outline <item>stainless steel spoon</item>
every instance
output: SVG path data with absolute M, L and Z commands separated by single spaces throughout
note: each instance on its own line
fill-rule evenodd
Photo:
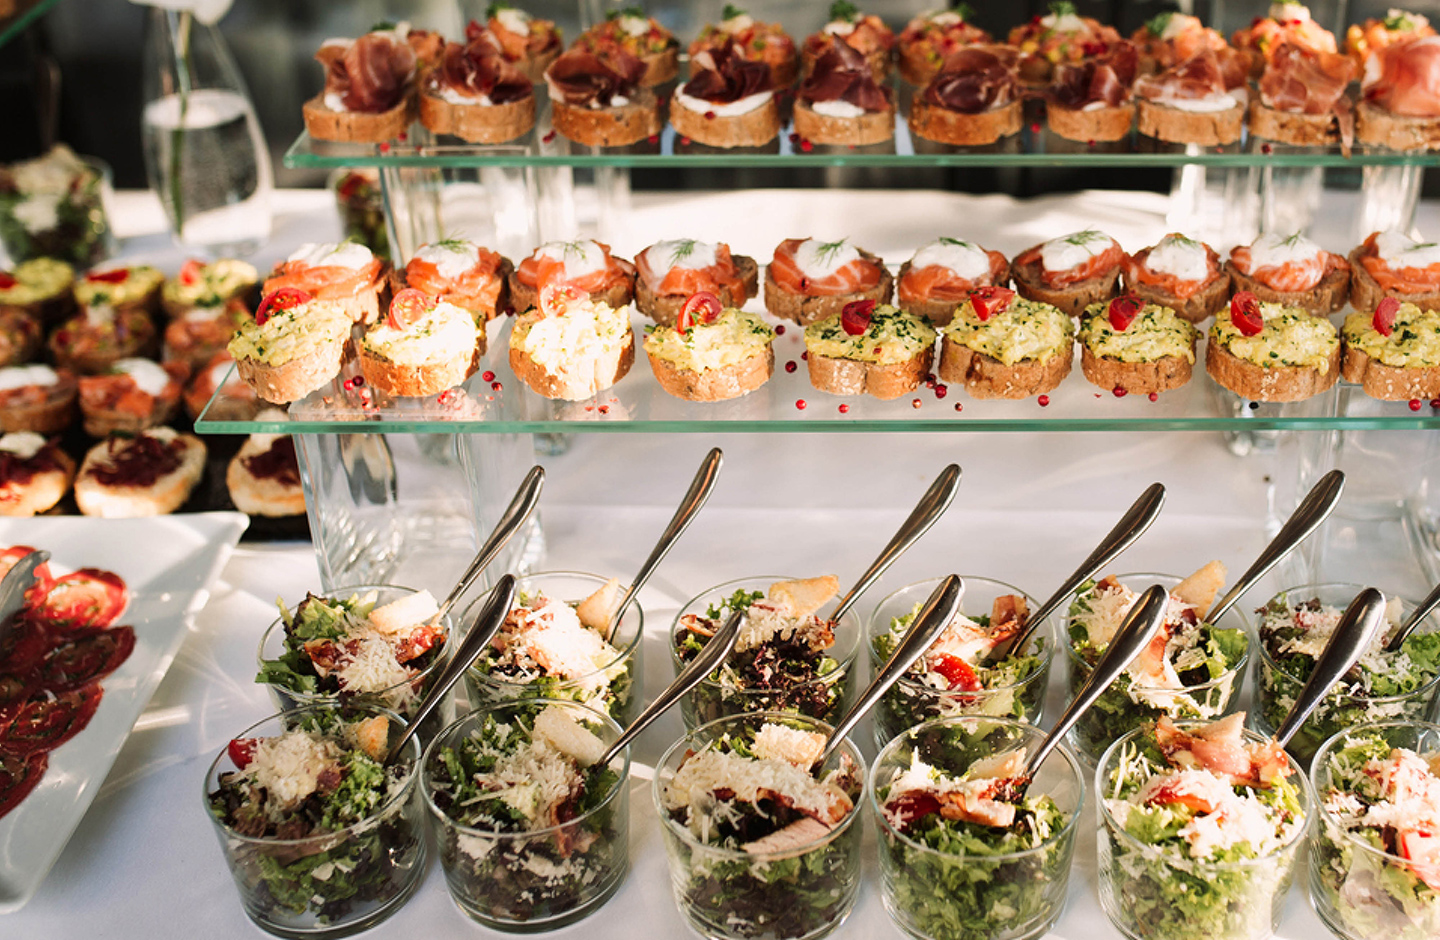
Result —
M 828 616 L 832 621 L 839 621 L 859 599 L 865 591 L 921 537 L 927 532 L 952 503 L 960 482 L 961 468 L 955 464 L 949 464 L 940 474 L 925 493 L 896 533 L 867 570 Z
M 820 766 L 846 736 L 892 686 L 915 663 L 959 612 L 964 589 L 963 581 L 959 576 L 952 574 L 945 577 L 935 588 L 889 658 L 849 710 L 836 723 L 814 765 Z
M 439 623 L 472 585 L 477 578 L 532 515 L 537 505 L 545 477 L 544 469 L 536 465 L 529 471 L 509 505 L 501 516 L 485 543 L 481 547 L 455 587 L 440 605 L 437 613 L 432 619 L 431 623 Z
M 1022 650 L 1037 628 L 1063 603 L 1070 599 L 1081 584 L 1091 579 L 1145 533 L 1158 516 L 1164 502 L 1166 492 L 1164 486 L 1158 482 L 1150 485 L 1132 505 L 1102 541 L 1050 598 L 1026 618 L 1025 624 L 1017 634 L 995 646 L 986 657 L 986 662 L 1000 662 L 1016 650 Z
M 0 580 L 0 644 L 2 644 L 13 627 L 17 614 L 24 605 L 25 595 L 35 581 L 34 570 L 50 558 L 50 553 L 45 550 L 33 550 L 17 560 Z
M 1204 615 L 1205 622 L 1216 623 L 1239 600 L 1241 596 L 1323 523 L 1341 498 L 1345 481 L 1345 474 L 1337 469 L 1329 472 L 1311 489 L 1274 538 L 1252 565 L 1226 594 Z
M 502 624 L 514 601 L 516 578 L 509 573 L 502 575 L 452 656 L 439 673 L 404 731 L 386 756 L 385 763 L 389 763 L 401 754 L 406 744 L 440 703 L 481 652 L 491 641 Z
M 1384 649 L 1388 652 L 1395 652 L 1399 650 L 1405 641 L 1421 622 L 1440 605 L 1440 584 L 1437 584 L 1427 596 L 1410 614 L 1386 643 Z
M 1385 598 L 1377 589 L 1367 587 L 1357 595 L 1346 610 L 1284 721 L 1276 732 L 1275 740 L 1284 748 L 1333 686 L 1353 665 L 1378 636 L 1384 621 Z

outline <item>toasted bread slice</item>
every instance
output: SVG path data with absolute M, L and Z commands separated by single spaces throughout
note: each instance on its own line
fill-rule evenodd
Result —
M 1096 277 L 1060 288 L 1049 288 L 1043 283 L 1041 262 L 1038 258 L 1025 264 L 1011 264 L 1011 274 L 1018 294 L 1027 299 L 1049 304 L 1074 317 L 1080 317 L 1089 305 L 1110 300 L 1116 295 L 1121 266 L 1118 262 L 1112 269 Z
M 1360 143 L 1399 151 L 1440 150 L 1440 119 L 1432 117 L 1410 117 L 1393 114 L 1363 100 L 1356 105 L 1356 138 Z
M 1187 358 L 1180 356 L 1167 356 L 1151 362 L 1127 362 L 1095 355 L 1087 346 L 1081 345 L 1081 364 L 1084 377 L 1097 386 L 1108 391 L 1121 390 L 1129 394 L 1156 394 L 1183 386 L 1191 379 L 1194 365 Z
M 1308 291 L 1278 291 L 1240 272 L 1233 261 L 1227 261 L 1223 267 L 1231 276 L 1233 292 L 1250 291 L 1261 301 L 1279 303 L 1289 306 L 1299 307 L 1314 315 L 1325 316 L 1338 310 L 1345 305 L 1350 291 L 1351 272 L 1347 269 L 1338 268 L 1327 273 L 1315 287 Z
M 655 294 L 645 282 L 644 278 L 636 277 L 634 301 L 641 313 L 661 325 L 672 325 L 677 321 L 680 311 L 688 299 L 687 294 Z M 732 291 L 728 285 L 722 285 L 717 295 L 723 307 L 739 308 L 758 293 L 759 267 L 754 258 L 742 255 L 731 255 L 742 285 L 742 292 Z
M 923 318 L 932 324 L 938 326 L 946 325 L 952 320 L 957 309 L 964 303 L 964 299 L 956 301 L 935 300 L 907 302 L 900 298 L 904 296 L 897 287 L 897 306 L 909 313 Z M 1008 286 L 1011 281 L 1011 271 L 1008 262 L 999 276 L 993 279 L 993 285 L 1003 287 Z M 908 259 L 900 268 L 896 280 L 897 285 L 904 281 L 912 266 Z
M 1302 366 L 1275 366 L 1267 368 L 1259 366 L 1237 357 L 1218 343 L 1211 341 L 1206 346 L 1206 370 L 1217 383 L 1244 399 L 1263 402 L 1289 402 L 1305 400 L 1331 388 L 1340 377 L 1340 348 L 1338 343 L 1326 372 Z
M 472 143 L 493 144 L 514 140 L 529 132 L 534 127 L 536 108 L 534 94 L 515 101 L 492 105 L 455 103 L 427 91 L 419 97 L 419 115 L 424 126 L 436 134 L 448 134 Z
M 1392 367 L 1373 358 L 1363 351 L 1345 344 L 1342 355 L 1341 375 L 1345 380 L 1361 385 L 1364 392 L 1372 398 L 1388 401 L 1431 400 L 1440 398 L 1440 366 L 1422 367 Z
M 635 298 L 637 287 L 637 279 L 634 268 L 629 262 L 620 261 L 628 276 L 622 280 L 617 280 L 604 290 L 589 293 L 588 298 L 594 302 L 603 302 L 615 309 L 629 303 Z M 523 283 L 515 271 L 511 271 L 507 277 L 510 302 L 515 312 L 522 314 L 537 307 L 539 293 L 536 288 Z
M 652 88 L 675 79 L 679 72 L 679 42 L 672 42 L 665 49 L 638 56 L 647 69 L 638 82 L 644 88 Z
M 56 445 L 46 443 L 34 457 L 39 459 L 35 462 L 25 459 L 18 459 L 19 467 L 29 472 L 28 480 L 16 475 L 0 483 L 0 517 L 31 517 L 47 511 L 54 507 L 68 491 L 75 474 L 75 460 Z
M 879 257 L 861 249 L 860 255 L 880 266 L 882 273 L 879 282 L 869 290 L 837 295 L 809 295 L 793 292 L 776 282 L 767 268 L 764 286 L 764 299 L 766 308 L 772 315 L 806 325 L 840 312 L 850 302 L 869 299 L 883 304 L 890 301 L 893 284 L 892 276 Z
M 1054 390 L 1071 371 L 1073 356 L 1070 350 L 1063 351 L 1046 360 L 1022 360 L 1008 366 L 994 358 L 957 342 L 947 335 L 942 338 L 939 377 L 947 382 L 964 385 L 970 395 L 978 399 L 1022 399 Z
M 537 362 L 525 352 L 512 346 L 509 351 L 509 362 L 513 371 L 532 390 L 546 398 L 579 401 L 587 399 L 612 386 L 626 375 L 633 364 L 635 352 L 633 330 L 627 330 L 623 343 L 612 352 L 600 356 L 570 359 L 562 362 L 552 369 Z M 533 310 L 518 318 L 512 331 L 522 329 L 527 317 L 531 323 L 541 318 L 539 311 Z
M 70 425 L 75 414 L 78 396 L 78 384 L 76 376 L 67 369 L 57 369 L 55 383 L 43 386 L 27 386 L 0 393 L 0 433 L 30 431 L 48 436 L 60 433 Z
M 1171 291 L 1161 287 L 1140 282 L 1130 283 L 1127 278 L 1124 289 L 1145 302 L 1170 308 L 1183 318 L 1193 323 L 1199 323 L 1212 316 L 1227 303 L 1231 294 L 1231 279 L 1228 270 L 1221 269 L 1213 279 L 1203 285 L 1200 289 L 1183 300 Z
M 1372 312 L 1385 296 L 1393 296 L 1400 301 L 1414 304 L 1422 309 L 1431 310 L 1440 310 L 1440 290 L 1415 293 L 1383 290 L 1361 261 L 1366 254 L 1365 245 L 1360 245 L 1348 255 L 1351 271 L 1349 299 L 1352 307 L 1361 312 Z
M 342 342 L 319 343 L 304 355 L 278 366 L 273 366 L 259 360 L 243 357 L 237 360 L 237 373 L 263 400 L 276 404 L 285 404 L 302 398 L 333 380 L 339 372 L 346 343 Z
M 764 349 L 744 360 L 722 368 L 699 371 L 679 368 L 667 360 L 651 355 L 647 355 L 653 372 L 662 389 L 670 395 L 684 400 L 707 402 L 728 400 L 740 397 L 764 385 L 773 373 L 774 358 L 773 349 L 767 345 Z
M 586 146 L 609 147 L 627 146 L 660 134 L 661 122 L 657 98 L 651 90 L 640 88 L 627 104 L 618 107 L 598 108 L 571 105 L 558 98 L 552 98 L 552 123 L 555 130 L 567 139 Z
M 933 346 L 904 362 L 885 364 L 825 356 L 811 351 L 806 358 L 811 384 L 818 390 L 837 395 L 854 395 L 867 394 L 882 400 L 890 400 L 915 390 L 930 371 L 933 361 Z
M 345 111 L 335 111 L 325 105 L 323 93 L 305 102 L 302 108 L 306 129 L 312 138 L 321 140 L 366 143 L 381 143 L 393 140 L 406 131 L 413 117 L 413 100 L 408 95 L 388 111 L 376 113 Z
M 1181 581 L 1171 592 L 1176 597 L 1195 608 L 1196 615 L 1202 619 L 1206 616 L 1220 590 L 1224 585 L 1227 574 L 1226 566 L 1220 560 L 1212 560 Z
M 912 133 L 931 141 L 958 146 L 973 146 L 993 144 L 1000 139 L 1018 133 L 1022 126 L 1022 103 L 1018 100 L 994 110 L 973 114 L 949 110 L 925 102 L 922 96 L 917 94 L 913 102 L 908 124 Z
M 767 599 L 786 609 L 794 617 L 806 617 L 812 614 L 838 593 L 839 584 L 838 577 L 831 574 L 812 578 L 772 583 L 767 592 Z
M 232 501 L 237 509 L 250 515 L 276 518 L 303 514 L 306 510 L 303 487 L 296 476 L 293 480 L 275 475 L 257 476 L 247 465 L 247 460 L 263 456 L 269 452 L 274 442 L 275 435 L 252 435 L 243 444 L 227 466 L 226 483 Z
M 483 347 L 479 343 L 466 355 L 464 350 L 454 350 L 454 355 L 445 360 L 415 364 L 393 362 L 362 345 L 358 355 L 360 369 L 367 382 L 389 394 L 402 397 L 425 397 L 459 386 L 477 370 Z
M 846 146 L 862 146 L 882 143 L 894 139 L 895 115 L 893 103 L 883 111 L 870 112 L 851 118 L 828 116 L 815 111 L 811 103 L 803 99 L 796 99 L 793 118 L 795 131 L 804 140 L 820 144 Z
M 1249 117 L 1250 133 L 1252 137 L 1298 146 L 1325 146 L 1341 142 L 1339 119 L 1332 110 L 1321 114 L 1309 114 L 1278 110 L 1267 106 L 1258 98 L 1251 102 Z
M 1245 104 L 1238 102 L 1226 110 L 1213 112 L 1198 112 L 1182 110 L 1141 98 L 1137 102 L 1137 120 L 1139 133 L 1167 142 L 1215 146 L 1226 145 L 1237 142 L 1242 134 L 1246 109 Z
M 172 438 L 178 441 L 180 462 L 177 467 L 144 484 L 118 483 L 102 483 L 95 475 L 98 470 L 111 464 L 115 457 L 139 438 L 112 437 L 94 446 L 87 452 L 74 485 L 76 502 L 83 514 L 108 518 L 128 518 L 168 514 L 179 508 L 189 496 L 204 471 L 206 448 L 200 439 L 188 434 L 178 434 L 164 427 L 142 433 L 167 440 Z
M 1047 103 L 1046 110 L 1048 124 L 1051 131 L 1067 139 L 1082 142 L 1113 142 L 1127 138 L 1135 122 L 1135 104 L 1131 102 L 1126 104 L 1090 109 L 1071 109 L 1052 103 Z
M 736 115 L 718 114 L 714 111 L 698 112 L 672 99 L 669 109 L 669 118 L 678 135 L 709 146 L 722 148 L 743 147 L 757 147 L 768 143 L 778 135 L 781 124 L 777 102 L 772 94 L 766 102 L 750 111 Z

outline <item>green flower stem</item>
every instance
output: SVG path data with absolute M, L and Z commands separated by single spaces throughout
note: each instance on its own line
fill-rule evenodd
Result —
M 184 136 L 191 83 L 189 53 L 192 13 L 188 10 L 181 10 L 176 16 L 174 49 L 179 109 L 177 125 L 171 132 L 172 142 L 170 157 L 170 177 L 169 186 L 177 237 L 182 236 L 184 219 L 182 173 Z

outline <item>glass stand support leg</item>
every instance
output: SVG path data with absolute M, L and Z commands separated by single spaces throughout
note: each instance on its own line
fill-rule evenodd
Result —
M 1361 199 L 1351 240 L 1357 245 L 1372 233 L 1394 229 L 1409 232 L 1412 228 L 1425 168 L 1417 166 L 1370 166 L 1363 168 Z

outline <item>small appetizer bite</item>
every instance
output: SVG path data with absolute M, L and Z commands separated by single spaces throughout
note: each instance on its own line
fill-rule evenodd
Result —
M 688 51 L 692 61 L 702 51 L 734 42 L 747 60 L 765 63 L 771 72 L 772 87 L 783 90 L 794 84 L 798 74 L 798 58 L 795 42 L 778 24 L 757 21 L 742 9 L 727 3 L 720 24 L 708 24 L 691 44 Z
M 950 322 L 956 309 L 976 288 L 994 286 L 1007 287 L 1010 281 L 1010 265 L 1001 252 L 987 250 L 971 242 L 947 237 L 942 237 L 920 248 L 900 269 L 897 284 L 898 306 L 909 313 L 923 317 L 934 325 L 944 325 Z
M 306 511 L 304 494 L 293 437 L 280 434 L 251 434 L 227 466 L 226 485 L 235 508 L 252 516 L 279 517 L 300 515 Z M 276 418 L 283 417 L 283 413 L 275 412 Z
M 769 143 L 778 135 L 781 122 L 770 71 L 764 64 L 746 59 L 737 45 L 733 42 L 701 50 L 691 58 L 690 80 L 678 89 L 670 101 L 670 121 L 681 136 L 712 147 L 757 147 Z
M 495 317 L 511 301 L 507 280 L 513 272 L 513 264 L 502 255 L 469 241 L 454 238 L 432 244 L 422 245 L 398 273 L 397 286 L 415 288 L 434 298 L 470 311 L 479 325 Z
M 1082 372 L 1091 383 L 1107 391 L 1144 395 L 1155 394 L 1183 386 L 1191 378 L 1199 332 L 1194 325 L 1169 308 L 1147 303 L 1132 295 L 1122 295 L 1109 302 L 1090 305 L 1081 320 L 1077 334 L 1081 347 Z
M 805 325 L 839 313 L 846 304 L 858 300 L 873 300 L 880 303 L 889 303 L 893 279 L 880 258 L 852 245 L 845 239 L 833 242 L 821 242 L 813 238 L 793 239 L 780 242 L 767 269 L 764 288 L 765 306 L 772 315 Z
M 1372 54 L 1386 47 L 1436 35 L 1427 17 L 1403 10 L 1391 8 L 1384 19 L 1367 18 L 1363 24 L 1352 24 L 1347 28 L 1345 45 L 1346 53 L 1353 59 L 1359 73 L 1363 73 Z
M 104 437 L 113 432 L 135 432 L 168 422 L 176 412 L 188 370 L 182 363 L 172 362 L 162 366 L 148 359 L 128 358 L 117 361 L 106 374 L 80 377 L 79 382 L 79 399 L 85 432 L 93 437 Z
M 74 484 L 76 502 L 83 514 L 108 518 L 128 518 L 168 514 L 180 507 L 189 496 L 204 471 L 206 448 L 199 438 L 167 427 L 154 427 L 132 435 L 113 435 L 90 449 L 85 456 Z
M 51 357 L 58 366 L 82 374 L 96 374 L 104 372 L 119 359 L 153 355 L 158 347 L 156 329 L 149 312 L 135 307 L 86 306 L 81 313 L 64 322 L 48 339 L 48 349 Z
M 1422 242 L 1399 230 L 1373 233 L 1348 256 L 1351 269 L 1350 302 L 1357 311 L 1373 311 L 1384 297 L 1393 297 L 1425 309 L 1440 309 L 1440 244 Z
M 1233 247 L 1226 268 L 1232 278 L 1235 291 L 1249 291 L 1262 301 L 1302 308 L 1319 317 L 1341 309 L 1349 295 L 1350 265 L 1344 257 L 1325 251 L 1298 232 L 1287 237 L 1274 233 L 1262 235 L 1250 245 Z
M 484 349 L 484 334 L 469 311 L 443 301 L 434 301 L 420 290 L 408 288 L 396 294 L 390 304 L 387 317 L 369 329 L 360 344 L 358 365 L 367 382 L 388 394 L 405 397 L 424 397 L 458 386 L 475 371 Z
M 1432 36 L 1409 42 L 1391 45 L 1375 51 L 1366 65 L 1361 82 L 1361 100 L 1356 109 L 1356 136 L 1360 143 L 1402 151 L 1440 149 L 1440 37 Z
M 964 47 L 948 57 L 923 91 L 914 98 L 908 120 L 911 132 L 927 140 L 949 145 L 972 146 L 993 144 L 1001 138 L 1018 133 L 1022 125 L 1022 97 L 1017 71 L 1018 54 L 1012 47 L 999 45 L 973 45 Z
M 65 369 L 56 370 L 43 364 L 0 368 L 0 432 L 30 431 L 45 435 L 57 434 L 66 429 L 73 418 L 78 391 L 78 384 L 74 374 Z
M 828 47 L 816 55 L 799 87 L 794 112 L 794 128 L 803 140 L 829 145 L 858 146 L 877 144 L 893 139 L 895 109 L 892 89 L 879 83 L 862 53 L 836 36 L 831 36 Z
M 163 334 L 162 357 L 164 361 L 177 361 L 186 365 L 192 373 L 201 369 L 218 353 L 223 352 L 234 333 L 253 318 L 240 301 L 232 301 L 222 307 L 193 307 L 169 322 Z
M 391 140 L 405 132 L 413 116 L 414 86 L 417 69 L 417 55 L 405 38 L 406 28 L 377 30 L 355 39 L 331 39 L 322 44 L 315 56 L 325 70 L 325 84 L 322 92 L 304 103 L 303 112 L 306 129 L 311 137 L 322 140 L 379 143 Z
M 829 20 L 820 31 L 807 37 L 801 51 L 801 78 L 809 76 L 819 58 L 829 51 L 834 40 L 839 40 L 861 55 L 875 82 L 882 83 L 888 78 L 896 39 L 894 33 L 877 15 L 861 13 L 858 7 L 846 0 L 837 0 L 829 7 Z
M 1388 297 L 1380 301 L 1373 314 L 1357 311 L 1346 317 L 1341 332 L 1343 347 L 1341 373 L 1346 380 L 1360 384 L 1370 397 L 1389 401 L 1428 400 L 1440 397 L 1440 312 Z
M 966 4 L 962 4 L 956 9 L 922 13 L 911 20 L 898 37 L 897 49 L 900 76 L 914 86 L 924 86 L 938 73 L 944 61 L 963 46 L 975 44 L 988 44 L 992 42 L 991 34 L 965 21 L 972 12 Z
M 1300 3 L 1279 0 L 1270 4 L 1268 15 L 1255 17 L 1250 26 L 1232 33 L 1231 45 L 1247 57 L 1251 77 L 1258 78 L 1269 60 L 1273 58 L 1281 46 L 1288 43 L 1313 52 L 1337 53 L 1337 45 L 1334 35 L 1314 21 L 1308 8 Z
M 1305 400 L 1332 387 L 1339 376 L 1341 348 L 1336 328 L 1326 319 L 1298 307 L 1259 301 L 1251 291 L 1240 291 L 1218 314 L 1210 329 L 1206 352 L 1206 370 L 1219 384 L 1244 399 L 1265 402 L 1287 402 Z
M 1138 130 L 1142 134 L 1165 142 L 1214 146 L 1236 143 L 1241 137 L 1248 98 L 1246 60 L 1232 51 L 1207 49 L 1156 74 L 1140 77 L 1135 84 Z
M 353 322 L 372 323 L 379 317 L 382 295 L 386 286 L 386 264 L 367 248 L 354 242 L 336 243 L 305 243 L 283 262 L 276 266 L 264 283 L 263 294 L 268 296 L 282 289 L 296 289 L 315 299 L 335 302 Z
M 636 81 L 642 88 L 651 88 L 677 78 L 679 65 L 679 44 L 672 34 L 651 17 L 647 16 L 642 7 L 633 6 L 607 12 L 606 19 L 587 30 L 579 36 L 572 48 L 600 55 L 618 49 L 639 60 L 645 69 Z
M 848 302 L 840 312 L 809 324 L 805 329 L 806 359 L 811 384 L 818 390 L 837 395 L 867 394 L 882 400 L 891 400 L 914 390 L 932 369 L 936 331 L 921 318 L 889 305 L 878 305 L 873 299 Z
M 1051 305 L 1017 297 L 1014 291 L 1001 287 L 976 288 L 943 330 L 938 375 L 943 381 L 964 385 L 971 396 L 978 399 L 1021 399 L 1051 391 L 1059 385 L 1072 369 L 1074 322 L 1066 313 Z
M 1090 304 L 1109 300 L 1114 295 L 1125 254 L 1115 239 L 1096 230 L 1087 229 L 1036 245 L 1016 256 L 1010 269 L 1018 293 L 1027 299 L 1052 305 L 1073 316 L 1079 317 Z
M 80 267 L 100 262 L 111 249 L 104 197 L 110 188 L 109 169 L 94 160 L 82 159 L 64 144 L 54 144 L 41 156 L 0 166 L 0 241 L 12 264 L 43 257 L 58 259 Z
M 160 271 L 148 265 L 110 266 L 91 269 L 74 284 L 75 301 L 82 307 L 108 306 L 123 310 L 137 309 L 150 313 L 158 313 L 158 303 L 165 276 Z
M 0 517 L 27 517 L 46 512 L 55 506 L 69 489 L 75 470 L 75 461 L 59 447 L 57 442 L 31 431 L 17 431 L 0 435 Z
M 1284 43 L 1269 57 L 1259 84 L 1260 97 L 1250 107 L 1250 132 L 1253 136 L 1299 146 L 1321 146 L 1339 142 L 1348 154 L 1354 131 L 1354 115 L 1345 90 L 1358 73 L 1353 60 L 1339 53 L 1310 51 L 1292 43 Z
M 591 240 L 578 240 L 570 242 L 551 242 L 541 246 L 522 262 L 509 279 L 511 300 L 515 310 L 522 313 L 537 306 L 541 290 L 549 284 L 567 284 L 588 294 L 590 299 L 617 308 L 631 302 L 635 292 L 636 268 L 630 262 L 612 256 L 608 245 Z
M 727 244 L 702 242 L 694 239 L 664 240 L 644 249 L 636 256 L 635 302 L 640 312 L 660 324 L 673 325 L 690 297 L 703 291 L 715 295 L 723 308 L 740 308 L 758 292 L 758 264 L 748 256 L 732 255 Z
M 1138 52 L 1133 43 L 1120 39 L 1106 54 L 1073 64 L 1063 63 L 1056 66 L 1046 97 L 1046 110 L 1049 127 L 1056 134 L 1067 139 L 1084 142 L 1112 142 L 1127 138 L 1134 123 L 1135 109 L 1133 90 L 1138 68 Z
M 647 329 L 643 346 L 655 376 L 663 390 L 675 397 L 691 401 L 723 401 L 743 396 L 763 385 L 773 372 L 773 348 L 774 330 L 757 315 L 724 305 L 719 297 L 709 291 L 698 291 L 690 296 L 681 309 L 674 325 L 662 325 Z
M 42 344 L 43 334 L 41 324 L 35 317 L 21 309 L 0 306 L 0 368 L 22 364 L 34 359 Z
M 546 68 L 558 58 L 562 51 L 562 34 L 552 21 L 535 18 L 528 13 L 504 2 L 491 2 L 486 10 L 487 27 L 499 41 L 506 59 L 517 67 L 533 83 L 542 82 Z
M 1131 40 L 1139 50 L 1139 73 L 1145 75 L 1154 74 L 1171 68 L 1207 50 L 1217 54 L 1229 47 L 1225 38 L 1215 30 L 1205 27 L 1199 18 L 1178 12 L 1165 12 L 1154 16 L 1132 34 Z
M 439 66 L 426 75 L 419 99 L 419 114 L 423 125 L 434 133 L 452 135 L 472 143 L 491 144 L 514 140 L 529 132 L 535 124 L 535 97 L 531 80 L 505 57 L 499 40 L 487 29 L 472 21 L 466 28 L 466 43 L 446 43 Z
M 588 146 L 613 147 L 630 145 L 660 134 L 661 124 L 658 102 L 654 92 L 638 84 L 646 69 L 641 60 L 617 47 L 598 53 L 576 47 L 564 53 L 544 72 L 552 108 L 551 120 L 555 130 L 569 140 Z
M 0 311 L 13 310 L 26 313 L 44 325 L 57 323 L 75 311 L 75 302 L 72 288 L 75 280 L 75 269 L 62 260 L 41 257 L 19 263 L 11 271 L 0 271 Z
M 1039 16 L 1011 30 L 1008 42 L 1020 52 L 1019 73 L 1021 81 L 1033 85 L 1045 85 L 1051 81 L 1055 67 L 1061 64 L 1073 64 L 1108 53 L 1113 45 L 1122 39 L 1113 27 L 1101 24 L 1094 18 L 1078 16 L 1074 3 L 1063 0 L 1054 0 L 1049 4 L 1050 14 Z
M 1157 244 L 1125 257 L 1122 263 L 1125 291 L 1148 303 L 1170 308 L 1190 322 L 1199 323 L 1211 316 L 1227 302 L 1230 294 L 1230 274 L 1220 266 L 1218 254 L 1207 244 L 1172 232 Z
M 277 404 L 284 404 L 301 398 L 329 382 L 338 374 L 352 322 L 345 308 L 337 302 L 317 299 L 297 289 L 288 288 L 267 294 L 253 320 L 237 331 L 227 348 L 236 361 L 239 376 L 265 400 Z
M 587 298 L 574 285 L 548 284 L 542 289 L 539 304 L 517 318 L 510 334 L 509 359 L 512 370 L 531 389 L 545 398 L 582 401 L 615 384 L 628 373 L 634 358 L 635 345 L 630 323 L 631 306 L 627 303 L 617 307 Z
M 193 258 L 186 261 L 175 278 L 167 279 L 162 286 L 161 301 L 164 310 L 170 317 L 178 317 L 194 308 L 215 308 L 223 306 L 233 300 L 252 305 L 258 300 L 259 275 L 256 269 L 248 263 L 237 259 L 221 259 L 207 264 Z
M 254 389 L 240 376 L 233 357 L 222 347 L 209 361 L 192 371 L 193 375 L 182 396 L 187 414 L 193 420 L 198 420 L 208 407 L 208 420 L 251 420 L 262 409 L 262 403 Z

